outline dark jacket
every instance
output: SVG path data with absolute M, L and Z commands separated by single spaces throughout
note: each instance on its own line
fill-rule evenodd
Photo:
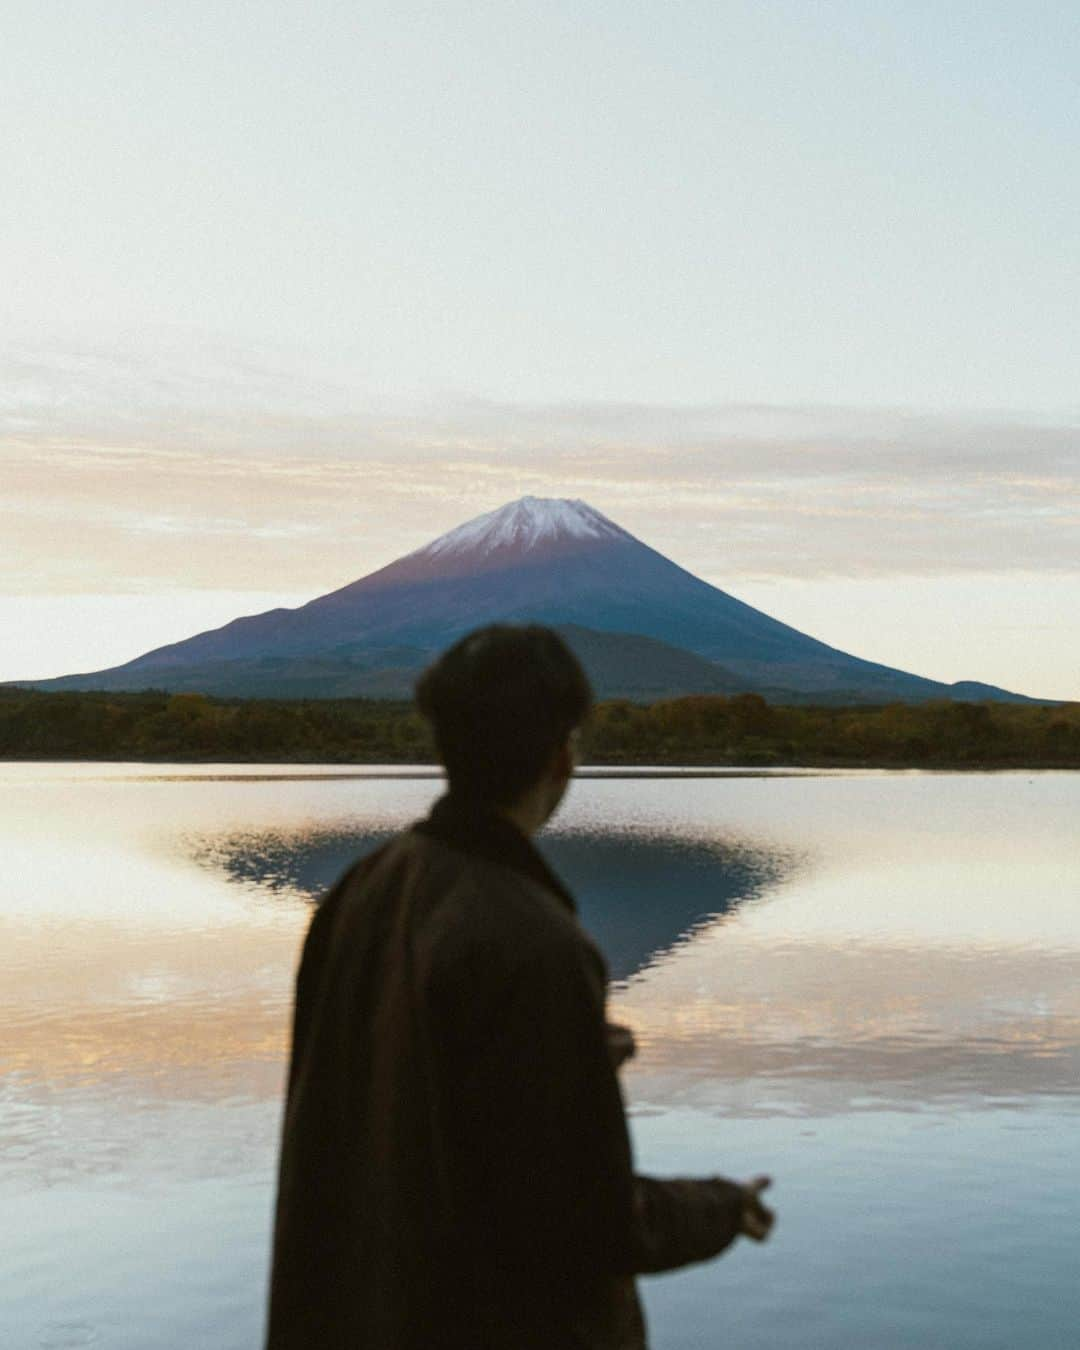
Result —
M 646 1337 L 633 1277 L 712 1257 L 733 1241 L 739 1227 L 741 1192 L 725 1179 L 664 1181 L 634 1176 L 623 1102 L 605 1033 L 605 962 L 577 921 L 573 900 L 525 836 L 498 814 L 445 797 L 429 817 L 350 869 L 327 895 L 311 923 L 297 980 L 293 1043 L 281 1153 L 267 1350 L 642 1350 Z

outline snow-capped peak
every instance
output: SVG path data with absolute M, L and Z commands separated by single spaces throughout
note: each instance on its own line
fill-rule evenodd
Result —
M 625 531 L 583 500 L 524 496 L 497 509 L 468 521 L 436 539 L 418 552 L 428 558 L 444 558 L 460 554 L 484 556 L 502 549 L 529 550 L 544 542 L 565 539 L 585 540 L 627 537 Z

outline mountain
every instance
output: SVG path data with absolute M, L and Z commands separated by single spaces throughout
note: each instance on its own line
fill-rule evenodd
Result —
M 465 523 L 395 562 L 297 609 L 274 609 L 151 651 L 111 670 L 32 682 L 37 688 L 96 689 L 166 688 L 226 695 L 298 697 L 406 696 L 418 670 L 462 633 L 483 623 L 536 621 L 559 627 L 578 653 L 602 695 L 650 698 L 679 693 L 754 690 L 798 701 L 863 702 L 959 697 L 956 687 L 859 659 L 770 618 L 678 566 L 583 501 L 526 497 Z M 981 684 L 979 698 L 1022 700 L 1022 696 Z
M 53 690 L 163 688 L 176 692 L 208 692 L 222 697 L 267 698 L 410 698 L 418 675 L 436 653 L 422 648 L 376 648 L 343 646 L 333 650 L 283 656 L 255 655 L 228 660 L 214 659 L 181 664 L 133 678 L 130 672 L 135 663 L 103 672 L 35 682 L 34 687 Z M 598 698 L 624 697 L 643 702 L 682 693 L 730 694 L 747 689 L 745 682 L 705 659 L 641 635 L 599 632 L 572 625 L 556 625 L 587 671 Z

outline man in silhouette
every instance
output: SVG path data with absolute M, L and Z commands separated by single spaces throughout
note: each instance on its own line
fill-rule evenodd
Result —
M 616 1068 L 633 1049 L 629 1032 L 606 1023 L 604 959 L 578 923 L 573 899 L 529 840 L 561 802 L 574 768 L 573 738 L 592 704 L 589 686 L 578 662 L 556 633 L 545 628 L 494 626 L 465 636 L 425 673 L 417 688 L 419 709 L 431 722 L 450 788 L 425 819 L 349 869 L 325 898 L 311 923 L 297 980 L 293 1043 L 281 1153 L 267 1350 L 642 1350 L 647 1341 L 633 1276 L 715 1257 L 740 1234 L 762 1241 L 773 1220 L 760 1198 L 765 1177 L 743 1185 L 722 1178 L 661 1180 L 635 1175 Z

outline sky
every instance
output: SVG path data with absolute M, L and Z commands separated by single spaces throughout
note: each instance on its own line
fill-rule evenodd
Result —
M 6 0 L 0 75 L 0 680 L 101 668 L 243 613 L 303 601 L 364 574 L 468 518 L 523 493 L 583 498 L 693 572 L 790 623 L 855 654 L 942 679 L 980 679 L 1039 696 L 1080 700 L 1080 10 L 1071 3 L 876 3 L 872 0 L 725 0 L 382 3 L 34 3 Z

